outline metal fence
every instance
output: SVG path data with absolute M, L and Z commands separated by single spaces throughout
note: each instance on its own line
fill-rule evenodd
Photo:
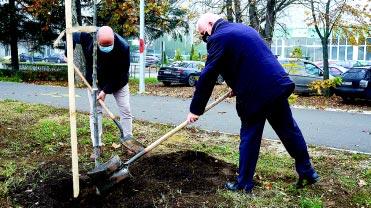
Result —
M 158 69 L 160 69 L 156 66 L 152 65 L 152 66 L 145 67 L 144 73 L 145 77 L 146 78 L 155 78 L 157 77 Z M 139 76 L 140 68 L 138 63 L 131 63 L 129 72 L 130 74 L 130 78 L 139 78 Z

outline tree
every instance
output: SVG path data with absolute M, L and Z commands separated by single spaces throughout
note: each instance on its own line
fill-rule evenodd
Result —
M 146 36 L 148 40 L 153 40 L 160 37 L 166 33 L 173 35 L 174 38 L 181 38 L 182 34 L 188 32 L 188 28 L 189 26 L 187 20 L 188 11 L 178 6 L 175 1 L 165 0 L 160 1 L 152 0 L 147 0 L 145 6 L 145 24 Z M 99 16 L 98 20 L 99 24 L 106 24 L 112 26 L 115 31 L 127 37 L 139 37 L 139 0 L 128 1 L 118 0 L 107 0 L 100 3 L 99 8 Z
M 200 3 L 207 7 L 211 9 L 216 10 L 221 8 L 220 14 L 225 13 L 228 21 L 240 22 L 248 24 L 259 32 L 261 36 L 265 39 L 267 44 L 270 46 L 273 38 L 274 27 L 277 22 L 277 18 L 284 9 L 293 4 L 298 3 L 299 0 L 249 0 L 245 1 L 237 0 L 226 0 L 222 1 L 218 0 L 207 0 L 196 3 L 193 6 L 197 11 Z M 242 14 L 247 14 L 245 16 Z
M 17 44 L 19 37 L 19 24 L 23 21 L 24 17 L 21 13 L 17 11 L 17 2 L 14 0 L 10 0 L 8 3 L 0 5 L 0 19 L 1 17 L 0 26 L 0 42 L 1 42 L 5 45 L 6 45 L 10 44 L 11 52 L 11 65 L 13 70 L 16 71 L 19 69 L 18 58 L 18 48 Z
M 190 60 L 197 61 L 201 60 L 200 59 L 200 53 L 198 53 L 197 48 L 196 50 L 194 46 L 192 43 L 190 54 Z
M 177 49 L 175 53 L 174 60 L 175 61 L 183 61 L 183 58 L 179 49 Z
M 17 27 L 18 28 L 16 20 L 16 9 L 15 0 L 9 0 L 9 14 L 10 12 L 9 19 L 10 17 L 9 31 L 11 50 L 11 61 L 12 69 L 15 71 L 19 70 L 18 55 L 18 31 Z
M 321 41 L 323 53 L 323 60 L 324 80 L 329 79 L 328 58 L 328 50 L 329 38 L 332 33 L 334 33 L 341 36 L 342 35 L 346 37 L 351 40 L 355 40 L 360 37 L 370 36 L 371 35 L 369 23 L 371 16 L 368 12 L 368 3 L 362 6 L 358 5 L 353 5 L 349 4 L 347 0 L 334 0 L 318 1 L 310 0 L 309 6 L 307 0 L 303 4 L 310 8 L 310 16 L 308 19 L 308 24 L 314 26 L 315 30 Z
M 301 48 L 299 47 L 294 47 L 292 51 L 291 58 L 301 58 L 303 57 L 303 53 Z
M 255 28 L 265 40 L 268 46 L 270 46 L 272 42 L 274 29 L 275 25 L 277 22 L 277 17 L 284 9 L 293 4 L 298 3 L 298 0 L 248 0 L 249 19 L 249 23 L 251 27 Z

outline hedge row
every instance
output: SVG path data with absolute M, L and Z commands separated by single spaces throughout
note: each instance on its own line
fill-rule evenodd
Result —
M 34 81 L 64 81 L 68 79 L 68 73 L 67 68 L 62 68 L 58 70 L 55 70 L 55 68 L 51 70 L 50 71 L 45 68 L 40 68 L 39 70 L 35 70 L 35 68 L 31 66 L 31 69 L 28 69 L 24 68 L 16 72 L 15 72 L 10 69 L 0 69 L 0 76 L 5 77 L 14 77 L 14 76 L 18 77 L 23 81 L 29 81 L 27 82 Z
M 19 70 L 27 70 L 36 71 L 45 71 L 49 72 L 56 71 L 60 71 L 67 70 L 67 64 L 54 64 L 42 62 L 38 62 L 40 63 L 20 63 L 19 66 Z M 3 64 L 7 70 L 12 68 L 10 63 L 3 63 Z

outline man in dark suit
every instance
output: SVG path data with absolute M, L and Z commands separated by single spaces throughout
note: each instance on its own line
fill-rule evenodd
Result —
M 197 30 L 207 44 L 208 55 L 205 68 L 201 73 L 190 107 L 190 112 L 187 117 L 188 122 L 193 123 L 202 115 L 213 89 L 217 77 L 220 73 L 232 91 L 231 96 L 236 96 L 236 109 L 241 121 L 240 142 L 239 174 L 235 182 L 227 182 L 224 187 L 231 191 L 244 190 L 249 193 L 253 187 L 253 178 L 258 158 L 264 124 L 266 120 L 270 123 L 288 152 L 295 160 L 295 164 L 299 179 L 296 184 L 298 188 L 317 182 L 319 177 L 311 164 L 306 144 L 302 134 L 293 117 L 288 102 L 288 98 L 293 91 L 295 86 L 264 41 L 254 29 L 242 24 L 230 23 L 222 19 L 217 15 L 208 13 L 201 16 L 197 23 Z

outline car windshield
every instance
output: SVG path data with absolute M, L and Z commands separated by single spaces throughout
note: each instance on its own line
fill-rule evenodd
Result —
M 343 76 L 344 79 L 349 79 L 360 80 L 365 78 L 366 74 L 366 69 L 350 69 L 350 70 L 344 73 Z
M 329 73 L 333 76 L 340 76 L 342 73 L 340 70 L 334 67 L 330 67 L 329 69 Z
M 180 62 L 178 63 L 174 63 L 170 66 L 175 67 L 183 67 L 187 68 L 189 65 L 189 63 L 184 62 Z

